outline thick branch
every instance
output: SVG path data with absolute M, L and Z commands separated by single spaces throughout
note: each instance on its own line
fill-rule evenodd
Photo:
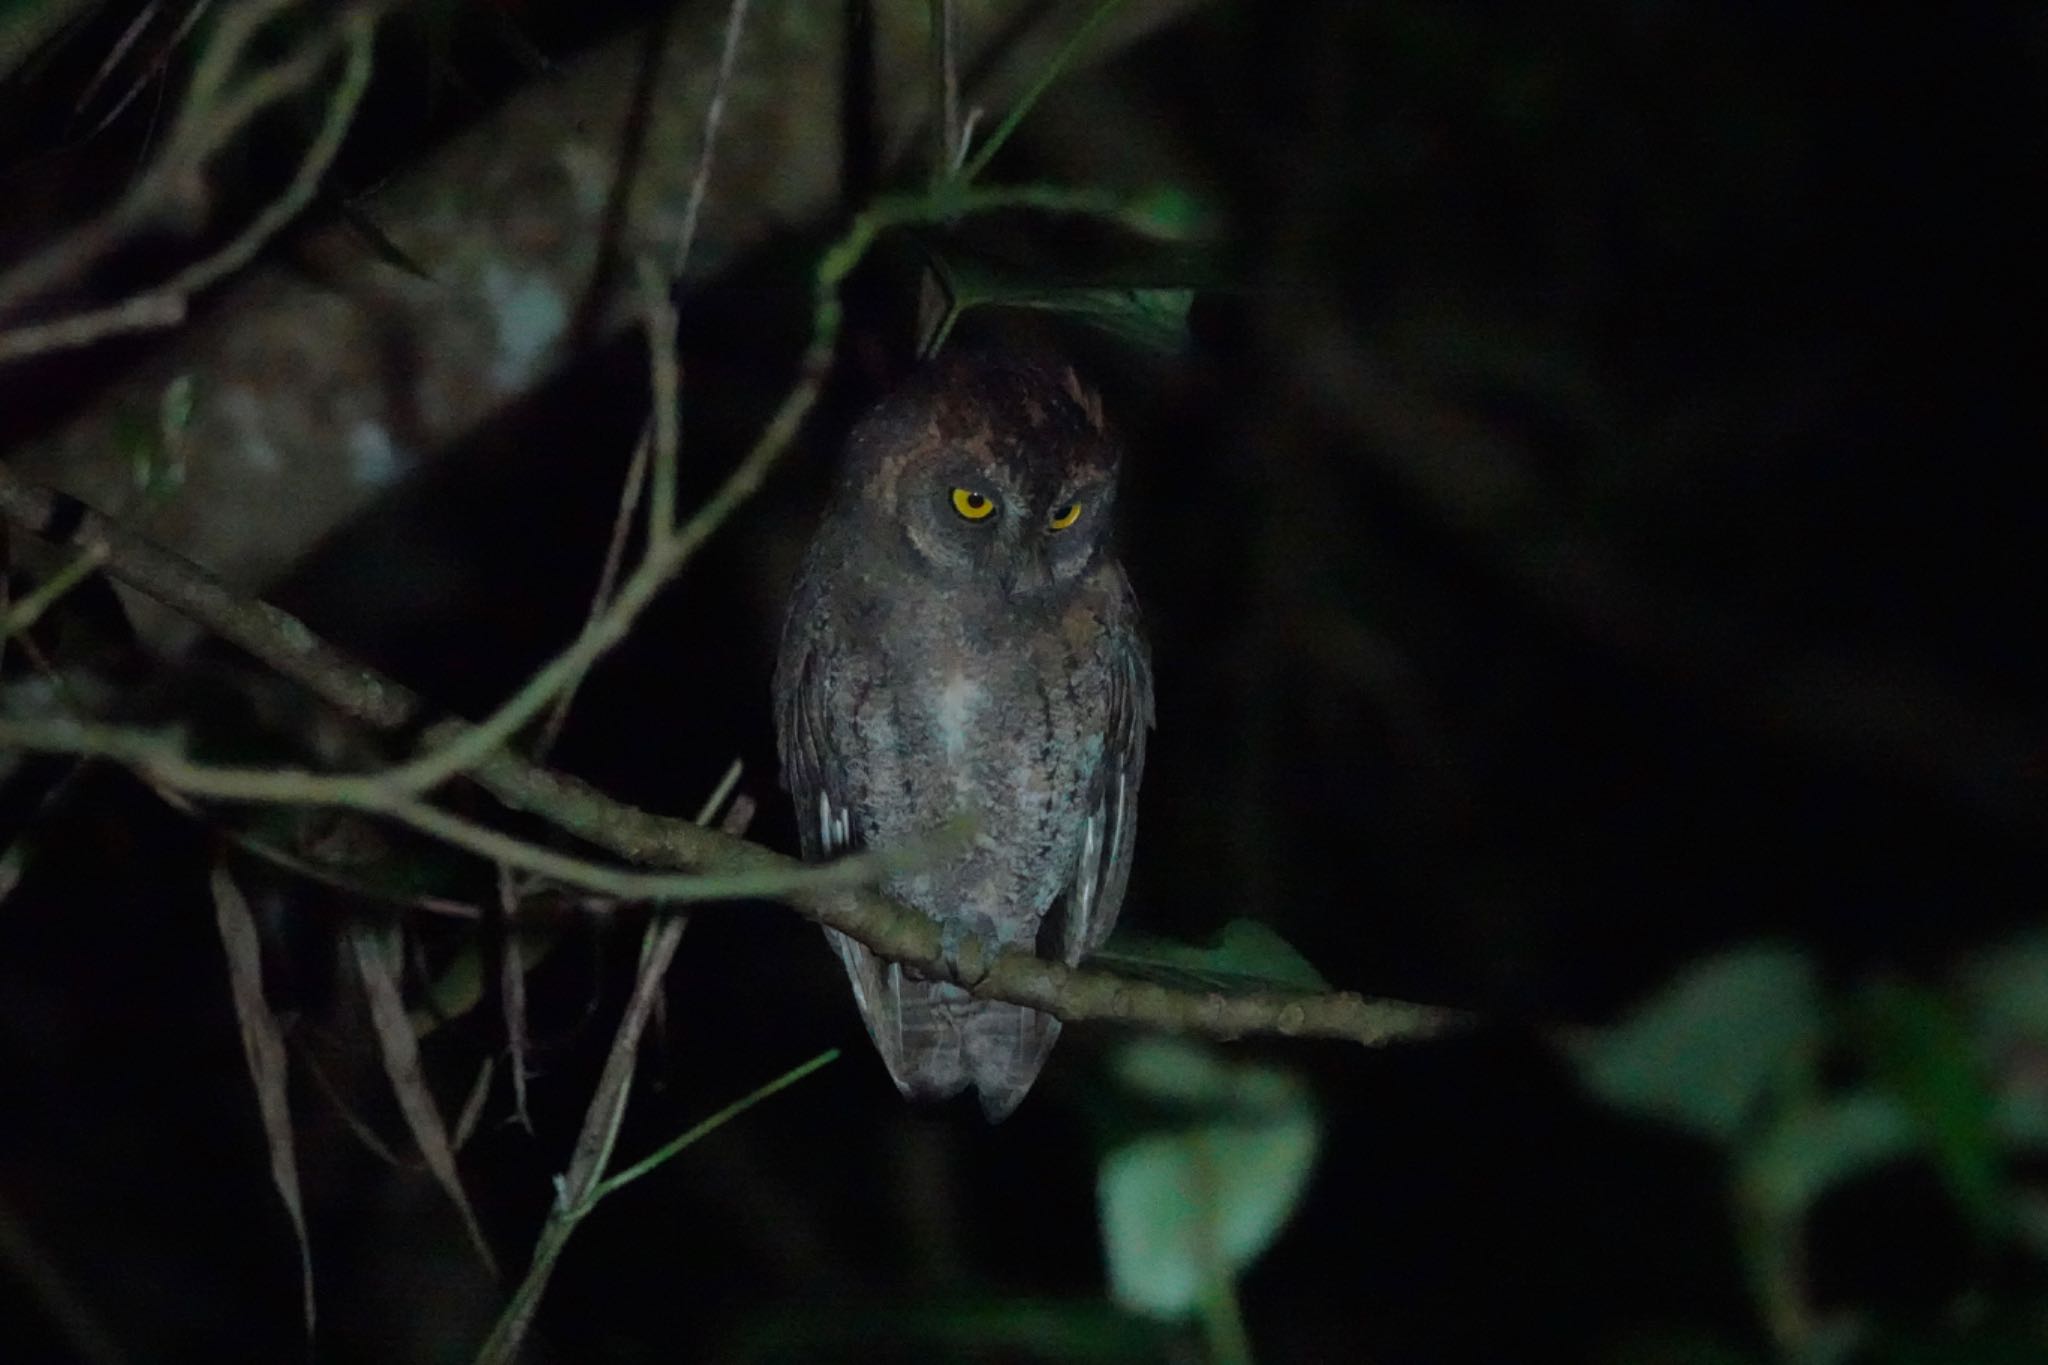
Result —
M 1371 1046 L 1439 1033 L 1460 1021 L 1457 1012 L 1401 1002 L 1369 1000 L 1354 993 L 1226 995 L 1173 989 L 1087 968 L 1074 969 L 1011 950 L 983 962 L 977 943 L 949 963 L 936 922 L 875 892 L 845 891 L 791 899 L 800 912 L 928 975 L 962 980 L 982 996 L 1033 1006 L 1068 1021 L 1108 1019 L 1223 1038 L 1254 1034 L 1332 1037 Z M 34 534 L 84 547 L 102 546 L 108 574 L 191 617 L 305 686 L 335 708 L 384 730 L 400 728 L 420 717 L 422 704 L 411 691 L 327 646 L 299 621 L 272 606 L 235 597 L 198 566 L 74 503 L 23 481 L 0 463 L 0 514 Z M 498 749 L 470 770 L 470 776 L 508 806 L 540 816 L 569 833 L 636 863 L 716 874 L 786 873 L 800 864 L 760 845 L 621 803 L 576 780 Z M 424 743 L 431 750 L 469 728 L 458 721 L 431 728 Z

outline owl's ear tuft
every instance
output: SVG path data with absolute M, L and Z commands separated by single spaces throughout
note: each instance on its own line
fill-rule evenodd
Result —
M 1063 379 L 1066 390 L 1087 418 L 1093 430 L 1099 435 L 1106 431 L 1104 412 L 1100 395 L 1085 385 L 1070 364 L 1064 368 Z

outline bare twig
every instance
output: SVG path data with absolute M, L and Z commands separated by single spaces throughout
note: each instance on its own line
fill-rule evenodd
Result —
M 866 852 L 831 863 L 708 874 L 649 873 L 602 864 L 552 850 L 391 791 L 381 796 L 349 786 L 340 800 L 320 776 L 291 769 L 227 768 L 191 762 L 160 734 L 73 721 L 0 718 L 0 746 L 109 759 L 131 766 L 153 785 L 167 786 L 185 795 L 226 801 L 290 805 L 338 805 L 386 816 L 446 843 L 508 867 L 616 898 L 667 904 L 812 894 L 876 882 L 889 874 L 921 865 L 967 836 L 964 827 L 943 828 L 917 844 L 891 850 Z
M 117 333 L 178 324 L 184 318 L 192 296 L 248 264 L 262 247 L 310 203 L 341 145 L 369 80 L 377 19 L 375 8 L 361 5 L 344 12 L 336 27 L 347 56 L 343 75 L 329 99 L 325 117 L 286 189 L 227 244 L 182 270 L 158 288 L 101 309 L 0 332 L 0 363 L 35 354 L 84 345 Z M 264 107 L 305 87 L 327 65 L 327 41 L 318 40 L 295 58 L 249 80 L 234 106 L 217 111 L 221 124 L 236 130 Z M 25 267 L 0 280 L 0 301 L 33 286 L 40 274 Z M 220 41 L 210 47 L 193 86 L 226 79 L 212 59 L 227 46 Z M 165 168 L 179 165 L 197 149 L 180 149 L 175 143 L 143 185 L 154 185 Z M 228 11 L 220 23 L 223 30 L 246 13 L 276 7 L 276 0 L 265 0 Z M 209 125 L 188 135 L 210 156 L 221 143 L 217 133 Z M 134 206 L 118 212 L 108 242 L 141 220 Z M 202 117 L 189 102 L 181 126 Z M 81 229 L 74 237 L 84 241 L 92 235 Z M 229 55 L 239 58 L 239 45 Z
M 22 480 L 0 461 L 0 514 L 33 533 L 91 551 L 101 547 L 109 573 L 253 654 L 352 717 L 383 731 L 401 730 L 423 714 L 421 699 L 405 687 L 368 669 L 321 641 L 300 620 L 264 602 L 236 595 L 201 567 L 76 501 Z
M 651 427 L 644 425 L 626 473 L 598 581 L 587 609 L 584 628 L 588 629 L 611 602 L 631 534 L 633 522 L 646 482 L 651 444 Z M 536 762 L 544 761 L 559 739 L 580 688 L 580 678 L 566 685 L 553 704 L 531 751 Z
M 675 346 L 676 316 L 668 297 L 668 280 L 650 260 L 641 260 L 638 271 L 649 351 L 651 403 L 652 455 L 648 521 L 649 552 L 675 532 L 680 433 L 679 364 Z
M 717 141 L 723 122 L 726 100 L 736 63 L 750 0 L 730 0 L 717 72 L 703 122 L 701 149 L 688 193 L 670 272 L 671 279 L 680 280 L 685 277 L 688 260 L 694 245 L 701 208 L 707 195 Z
M 960 167 L 964 153 L 964 131 L 961 124 L 959 98 L 958 16 L 953 0 L 927 0 L 933 68 L 934 126 L 935 146 L 931 180 L 935 185 L 952 176 Z
M 982 173 L 1049 87 L 1056 82 L 1099 28 L 1124 4 L 1126 0 L 1101 0 L 1090 15 L 1038 74 L 1033 83 L 1014 105 L 980 148 L 960 166 L 957 177 L 959 184 L 970 184 Z
M 175 30 L 163 41 L 144 69 L 85 136 L 96 136 L 110 126 L 163 70 L 173 54 L 210 9 L 212 0 L 194 0 L 181 17 Z M 154 22 L 159 0 L 153 0 L 129 28 L 102 64 L 94 79 L 80 95 L 74 107 L 74 117 L 81 117 L 127 51 Z
M 520 887 L 511 870 L 501 865 L 498 871 L 498 889 L 503 931 L 499 978 L 501 1012 L 505 1026 L 516 1122 L 531 1136 L 534 1131 L 528 1104 L 528 1053 L 525 978 L 526 968 L 523 935 L 513 923 L 521 896 Z

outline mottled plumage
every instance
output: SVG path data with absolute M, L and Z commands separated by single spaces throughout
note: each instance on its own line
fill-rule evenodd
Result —
M 1152 698 L 1149 668 L 1132 591 L 1108 544 L 1118 458 L 1095 399 L 1064 366 L 978 354 L 937 361 L 863 420 L 851 437 L 834 498 L 809 549 L 790 603 L 774 685 L 784 783 L 795 802 L 805 857 L 815 860 L 870 846 L 904 845 L 968 812 L 980 833 L 967 852 L 889 882 L 887 892 L 938 920 L 948 931 L 1075 964 L 1108 937 L 1125 890 Z M 1060 1029 L 1056 1018 L 882 963 L 859 943 L 829 930 L 877 1049 L 905 1095 L 937 1099 L 973 1085 L 991 1119 L 1007 1115 L 1028 1091 Z

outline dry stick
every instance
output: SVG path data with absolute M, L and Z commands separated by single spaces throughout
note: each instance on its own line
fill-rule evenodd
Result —
M 598 582 L 593 592 L 585 618 L 584 628 L 588 629 L 611 602 L 622 564 L 634 517 L 645 485 L 651 445 L 651 428 L 643 426 L 626 474 Z M 577 679 L 564 688 L 555 701 L 532 748 L 532 756 L 536 762 L 544 761 L 559 739 L 580 688 L 581 679 Z
M 256 72 L 231 91 L 227 86 L 254 35 L 293 0 L 250 0 L 226 9 L 198 60 L 165 149 L 125 195 L 97 218 L 64 234 L 57 242 L 0 274 L 0 306 L 18 302 L 73 277 L 125 236 L 189 196 L 202 167 L 266 108 L 311 86 L 324 70 L 335 46 L 352 42 L 363 26 L 370 25 L 398 0 L 360 0 L 290 57 Z
M 1125 0 L 1098 0 L 1097 6 L 1048 63 L 979 149 L 960 166 L 956 176 L 961 184 L 972 183 L 986 168 L 1045 92 L 1063 73 L 1102 24 L 1124 5 Z
M 668 297 L 668 280 L 650 259 L 639 261 L 638 277 L 648 336 L 653 437 L 648 518 L 649 555 L 675 534 L 680 436 L 679 363 L 675 346 L 676 316 Z
M 701 208 L 706 199 L 719 131 L 722 126 L 726 99 L 742 36 L 750 0 L 731 0 L 720 58 L 703 125 L 703 144 L 687 197 L 673 261 L 669 273 L 671 279 L 679 281 L 685 276 L 688 259 L 694 244 Z
M 960 120 L 957 40 L 958 30 L 956 12 L 952 0 L 928 0 L 928 15 L 934 72 L 933 84 L 935 99 L 933 119 L 936 142 L 932 178 L 933 183 L 941 182 L 958 170 L 964 151 L 964 134 Z
M 183 270 L 157 288 L 101 309 L 0 333 L 0 363 L 30 355 L 86 345 L 117 333 L 175 325 L 184 319 L 192 296 L 241 268 L 310 203 L 344 139 L 369 80 L 377 19 L 373 10 L 361 7 L 344 14 L 339 24 L 349 60 L 328 106 L 323 122 L 286 189 L 225 246 Z M 288 64 L 250 82 L 265 98 L 251 101 L 246 117 L 308 83 L 326 64 L 325 42 L 319 42 Z
M 511 922 L 525 894 L 510 870 L 501 865 L 497 872 L 502 946 L 499 976 L 501 1010 L 506 1031 L 515 1120 L 531 1137 L 534 1133 L 528 1102 L 528 1049 L 525 981 L 526 965 L 521 933 Z
M 214 634 L 244 649 L 343 712 L 379 730 L 398 731 L 423 717 L 424 705 L 416 694 L 324 643 L 298 619 L 265 602 L 236 594 L 201 567 L 69 497 L 23 480 L 0 461 L 0 514 L 36 535 L 87 550 L 102 550 L 109 575 L 209 628 Z
M 63 720 L 0 719 L 0 746 L 109 759 L 132 768 L 148 782 L 169 787 L 186 796 L 277 805 L 341 805 L 394 819 L 442 842 L 506 866 L 616 898 L 669 904 L 794 895 L 873 883 L 890 874 L 929 864 L 935 856 L 970 836 L 957 822 L 920 841 L 888 850 L 873 850 L 825 864 L 707 873 L 650 873 L 594 862 L 527 841 L 422 802 L 368 798 L 333 801 L 323 788 L 302 789 L 298 770 L 217 767 L 191 762 L 159 733 Z
M 180 20 L 177 27 L 163 43 L 145 68 L 86 134 L 87 139 L 98 136 L 114 123 L 144 89 L 164 71 L 176 51 L 210 9 L 212 0 L 194 0 Z M 72 111 L 74 119 L 83 117 L 86 109 L 111 75 L 119 60 L 153 21 L 154 2 L 132 25 L 117 49 L 109 54 L 92 83 L 79 96 Z

